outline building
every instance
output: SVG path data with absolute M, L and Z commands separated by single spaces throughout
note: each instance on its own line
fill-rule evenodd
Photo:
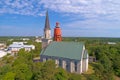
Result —
M 35 49 L 35 46 L 33 45 L 24 45 L 24 42 L 13 42 L 13 44 L 11 44 L 8 48 L 8 52 L 14 54 L 14 53 L 18 53 L 19 50 L 24 48 L 26 52 L 27 51 L 30 51 Z
M 49 21 L 48 10 L 46 13 L 46 17 L 44 30 L 44 35 L 42 39 L 42 49 L 47 47 L 52 40 L 51 37 L 52 39 L 51 35 L 51 31 Z
M 40 60 L 43 62 L 45 62 L 45 61 L 50 59 L 55 60 L 55 63 L 58 64 L 56 65 L 61 67 L 72 73 L 75 72 L 73 73 L 77 73 L 79 74 L 87 71 L 88 69 L 88 54 L 86 50 L 85 49 L 84 43 L 80 42 L 81 43 L 77 42 L 58 42 L 54 41 L 52 42 L 51 42 L 47 48 L 42 50 L 41 53 L 40 58 L 41 56 Z
M 56 25 L 54 29 L 54 41 L 62 41 L 62 35 L 59 23 L 57 22 L 56 21 Z
M 5 57 L 3 56 L 7 55 L 7 52 L 0 50 L 0 58 Z
M 98 61 L 95 59 L 97 58 L 93 56 L 89 56 L 89 63 L 90 63 Z
M 6 45 L 5 43 L 0 43 L 0 50 L 1 50 L 5 49 Z
M 48 24 L 49 20 L 48 19 L 48 13 L 47 11 L 46 18 L 47 19 L 45 23 L 44 36 L 44 40 L 42 40 L 42 50 L 40 56 L 40 61 L 43 62 L 47 61 L 48 60 L 54 60 L 56 65 L 58 65 L 55 67 L 61 67 L 66 70 L 72 73 L 75 73 L 80 74 L 87 71 L 88 69 L 88 54 L 85 48 L 85 46 L 83 42 L 62 42 L 62 35 L 60 27 L 58 21 L 56 24 L 54 31 L 54 41 L 51 40 L 50 31 L 50 26 Z M 45 30 L 49 30 L 48 32 Z M 44 41 L 45 40 L 47 41 Z M 47 44 L 44 44 L 45 43 Z
M 36 36 L 35 42 L 39 43 L 43 41 L 42 40 L 40 37 Z
M 23 41 L 27 41 L 31 39 L 28 38 L 22 38 Z
M 109 42 L 106 44 L 114 45 L 117 43 L 115 42 Z
M 41 38 L 37 38 L 36 37 L 35 42 L 39 43 L 42 42 Z

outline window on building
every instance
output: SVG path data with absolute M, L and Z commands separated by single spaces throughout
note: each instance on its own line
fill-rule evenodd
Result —
M 63 60 L 59 59 L 59 66 L 62 67 L 62 61 Z
M 49 58 L 46 58 L 46 62 L 48 59 Z
M 74 62 L 75 68 L 75 72 L 77 72 L 77 61 Z
M 70 71 L 70 65 L 69 61 L 66 61 L 66 70 L 69 71 Z
M 43 62 L 46 62 L 46 58 L 43 58 Z

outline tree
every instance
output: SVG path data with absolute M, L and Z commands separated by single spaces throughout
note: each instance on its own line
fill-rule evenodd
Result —
M 40 62 L 36 62 L 32 64 L 32 70 L 33 74 L 32 79 L 35 80 L 39 80 L 40 79 L 42 75 L 41 74 L 41 68 L 43 65 L 44 64 Z
M 68 80 L 68 73 L 64 70 L 65 69 L 60 68 L 56 69 L 56 74 L 55 72 L 54 79 L 57 80 Z
M 16 74 L 12 72 L 8 72 L 4 75 L 3 80 L 14 80 L 15 75 Z
M 87 78 L 87 80 L 102 80 L 94 74 L 91 75 L 90 74 Z
M 15 76 L 15 80 L 30 80 L 32 76 L 32 72 L 28 66 L 28 65 L 23 63 L 21 64 L 17 64 L 17 65 L 13 67 L 13 70 L 16 75 Z
M 0 75 L 2 76 L 6 74 L 7 72 L 11 71 L 12 68 L 10 64 L 7 64 L 1 67 L 0 68 Z
M 46 62 L 45 62 L 41 69 L 41 78 L 44 80 L 53 80 L 54 78 L 56 66 L 54 62 L 55 61 L 49 60 Z
M 70 76 L 68 80 L 82 80 L 82 78 L 80 74 L 78 74 L 72 73 L 74 74 L 70 74 Z M 65 80 L 67 80 L 66 78 Z

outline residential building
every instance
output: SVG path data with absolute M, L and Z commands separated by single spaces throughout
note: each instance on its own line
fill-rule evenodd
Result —
M 39 43 L 43 41 L 42 40 L 40 37 L 36 37 L 35 42 Z
M 28 38 L 22 38 L 23 41 L 27 41 L 31 39 Z
M 7 55 L 7 52 L 6 52 L 2 50 L 0 50 L 0 58 L 5 57 L 3 56 Z
M 117 44 L 115 43 L 117 42 L 108 42 L 108 44 L 113 45 Z
M 35 49 L 35 46 L 33 45 L 24 45 L 24 42 L 13 42 L 13 44 L 11 44 L 8 48 L 8 52 L 10 53 L 14 53 L 12 54 L 17 53 L 19 53 L 17 52 L 21 49 L 25 49 L 25 51 L 30 51 Z
M 5 43 L 0 43 L 0 50 L 1 50 L 5 49 L 6 45 Z

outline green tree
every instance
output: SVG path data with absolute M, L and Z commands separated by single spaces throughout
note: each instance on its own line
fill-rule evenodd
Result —
M 70 76 L 68 80 L 82 80 L 82 78 L 80 74 L 70 74 Z M 65 80 L 67 80 L 66 78 Z
M 14 80 L 15 77 L 15 73 L 11 72 L 8 72 L 4 75 L 3 80 Z
M 60 68 L 56 69 L 56 74 L 55 72 L 54 79 L 57 80 L 68 80 L 68 73 L 64 70 L 65 69 Z
M 0 68 L 0 76 L 2 76 L 6 74 L 8 72 L 12 70 L 12 68 L 10 64 L 7 64 L 1 67 Z
M 16 75 L 15 76 L 15 80 L 30 80 L 32 76 L 32 72 L 28 66 L 28 65 L 23 63 L 21 64 L 17 64 L 17 65 L 13 67 L 13 70 Z
M 46 62 L 45 62 L 41 69 L 41 78 L 44 80 L 53 80 L 54 78 L 56 66 L 54 62 L 55 61 L 49 60 Z
M 90 74 L 87 78 L 87 80 L 102 80 L 94 74 L 91 75 Z
M 39 62 L 35 62 L 34 64 L 33 62 L 32 69 L 33 74 L 32 79 L 35 80 L 40 80 L 42 78 L 41 75 L 42 77 L 41 72 L 41 68 L 43 65 L 43 63 Z

